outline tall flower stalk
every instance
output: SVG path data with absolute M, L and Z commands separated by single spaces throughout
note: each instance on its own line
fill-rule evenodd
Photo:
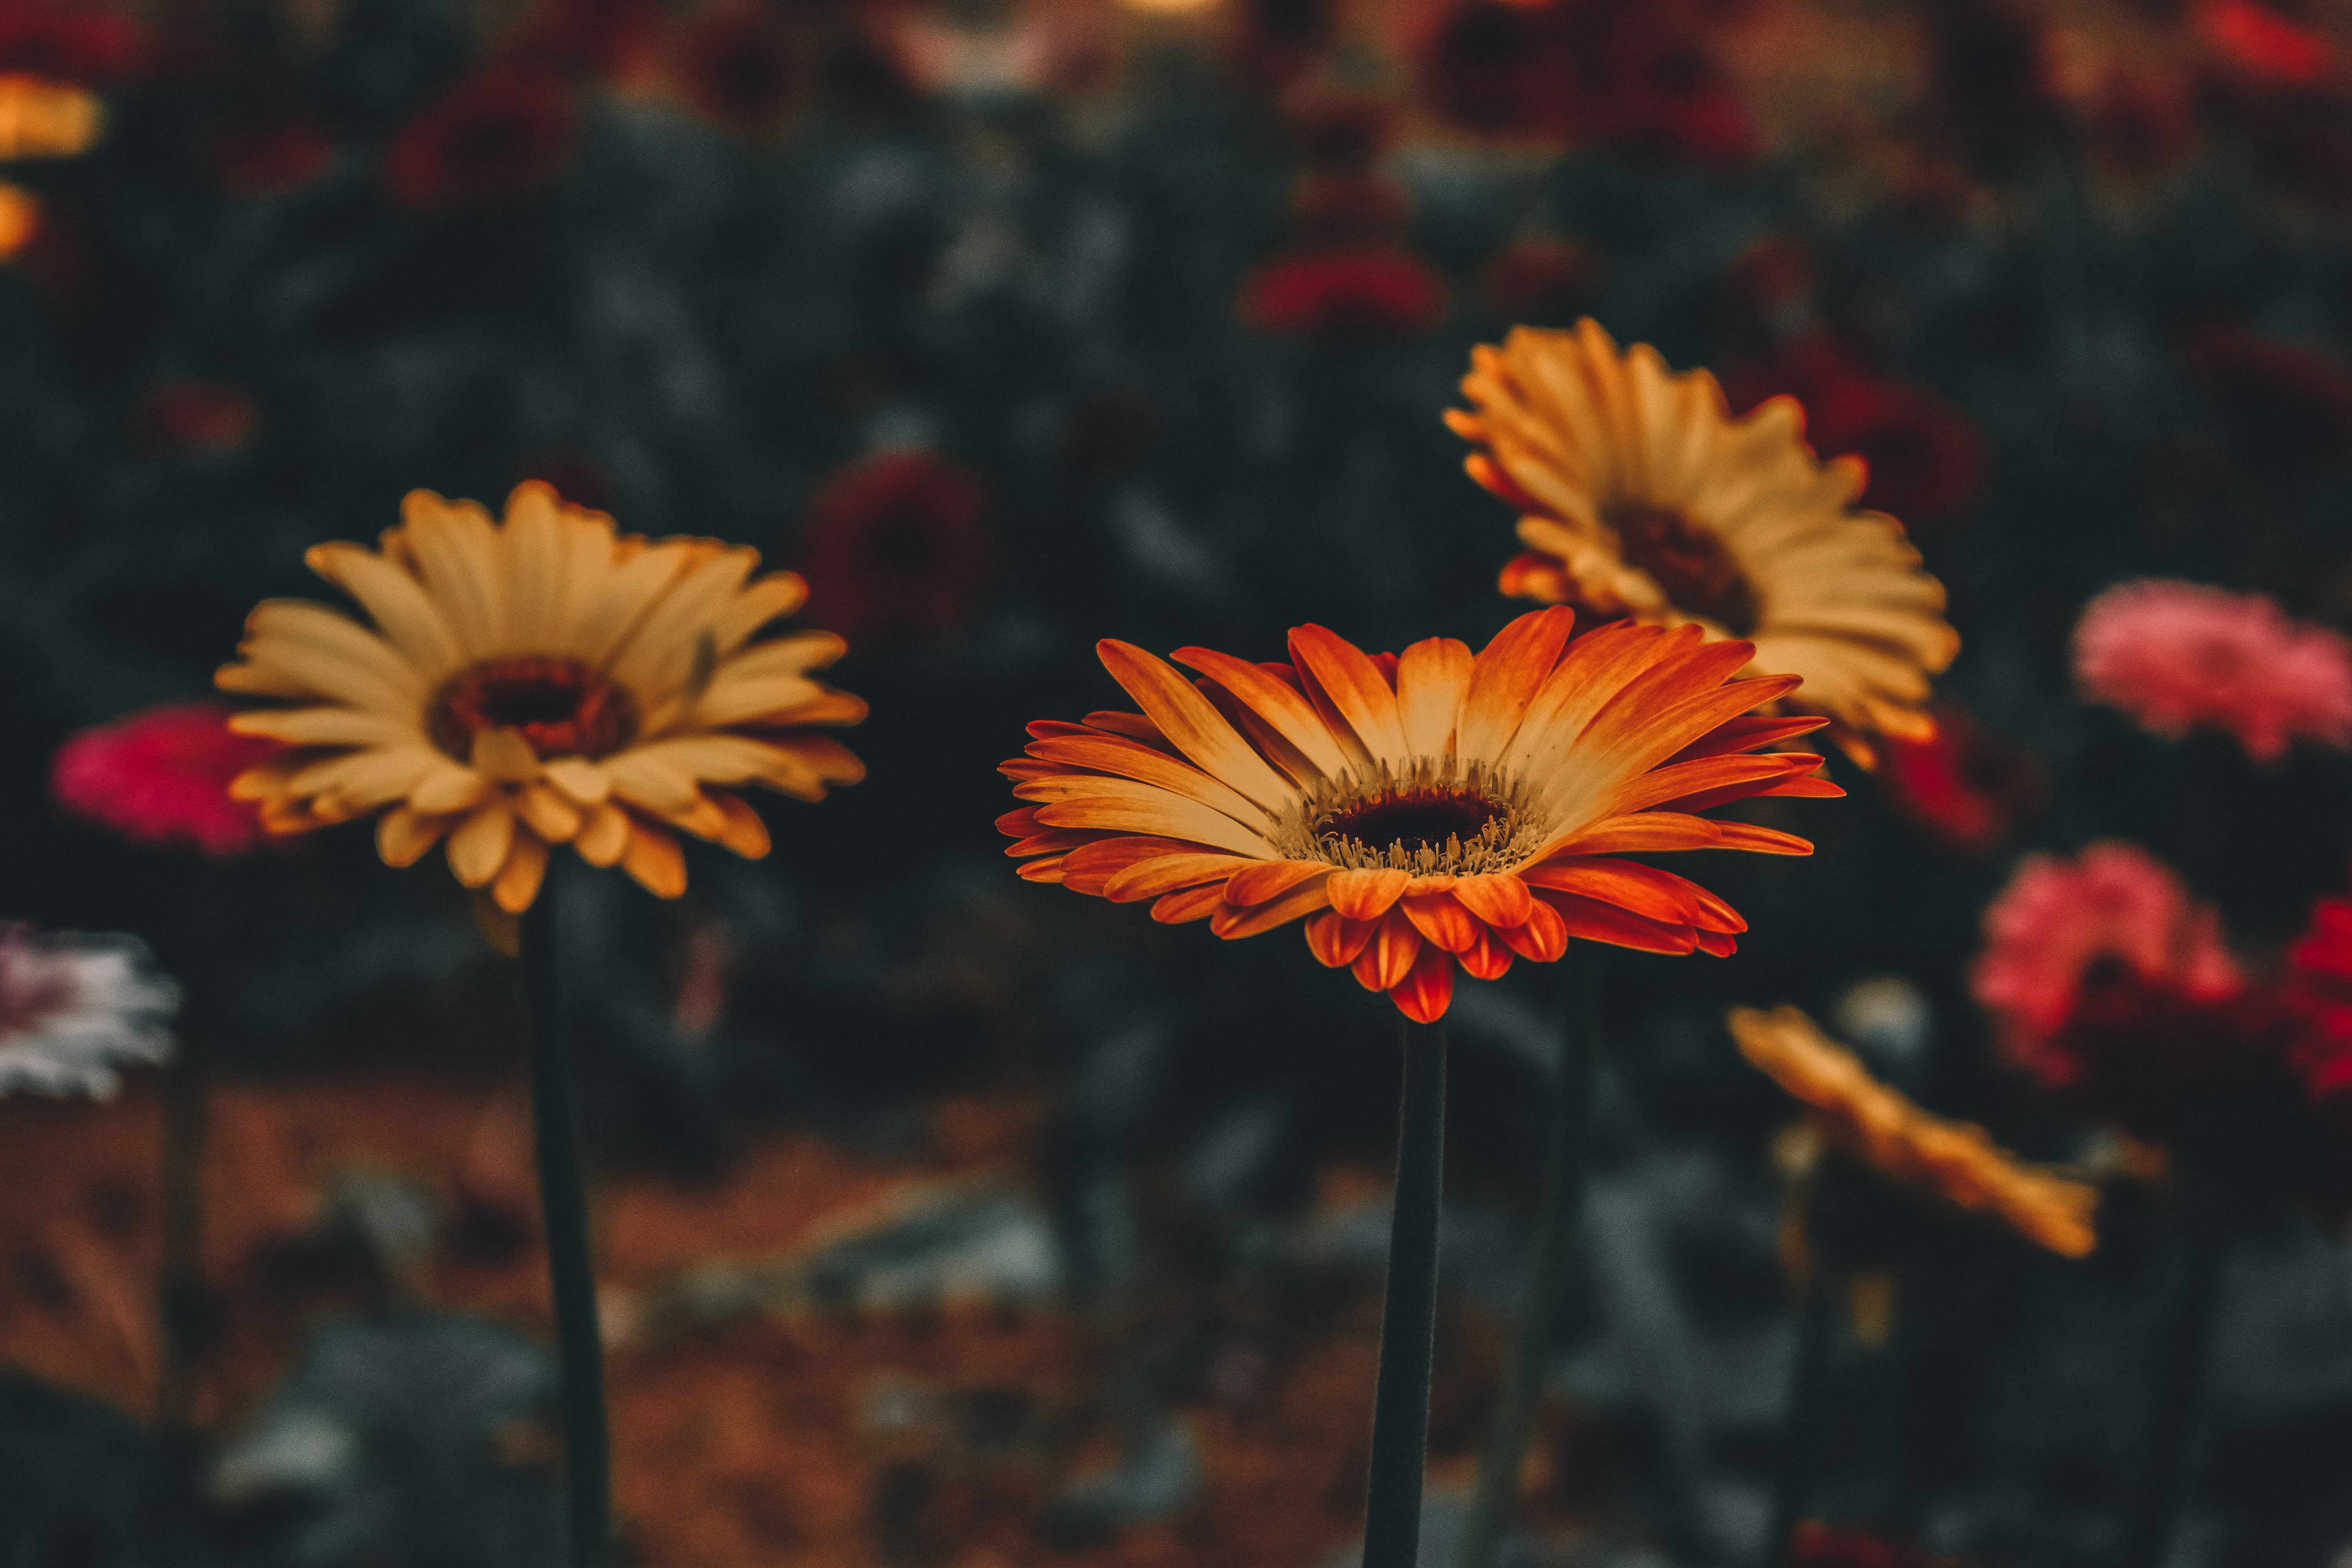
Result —
M 1367 1563 L 1411 1568 L 1417 1548 L 1433 1316 L 1443 1137 L 1444 1041 L 1437 1032 L 1460 972 L 1493 980 L 1517 958 L 1553 963 L 1577 937 L 1665 953 L 1729 953 L 1746 923 L 1721 900 L 1688 880 L 1622 856 L 1704 847 L 1807 855 L 1810 842 L 1775 829 L 1699 817 L 1697 810 L 1749 795 L 1837 795 L 1814 754 L 1752 752 L 1822 727 L 1822 720 L 1744 717 L 1794 688 L 1792 678 L 1730 681 L 1754 653 L 1746 642 L 1707 642 L 1698 628 L 1611 625 L 1570 642 L 1574 613 L 1558 607 L 1519 616 L 1479 652 L 1444 637 L 1374 658 L 1318 626 L 1293 629 L 1288 664 L 1259 664 L 1197 647 L 1174 654 L 1200 680 L 1124 642 L 1098 644 L 1102 663 L 1142 710 L 1031 723 L 1027 751 L 1002 765 L 1024 805 L 999 820 L 1024 877 L 1122 902 L 1147 901 L 1163 924 L 1207 919 L 1217 936 L 1235 940 L 1302 920 L 1311 954 L 1390 998 L 1408 1021 L 1398 1182 L 1368 1504 Z
M 476 504 L 415 491 L 377 550 L 342 542 L 313 548 L 309 564 L 361 605 L 374 626 L 304 601 L 266 601 L 250 616 L 239 659 L 216 675 L 221 688 L 279 703 L 238 713 L 231 726 L 286 748 L 233 783 L 272 833 L 299 833 L 376 814 L 378 850 L 388 865 L 409 866 L 443 841 L 457 880 L 525 921 L 520 957 L 530 1039 L 537 1152 L 560 1352 L 572 1558 L 576 1568 L 603 1568 L 611 1550 L 609 1461 L 584 1179 L 581 1167 L 564 1002 L 560 900 L 541 896 L 553 847 L 568 844 L 592 867 L 617 867 L 655 895 L 672 899 L 687 886 L 680 830 L 757 858 L 772 845 L 766 824 L 738 792 L 752 783 L 811 802 L 863 775 L 862 764 L 820 729 L 859 722 L 866 705 L 814 678 L 846 648 L 833 634 L 759 635 L 805 600 L 805 584 L 789 572 L 755 576 L 757 552 L 709 541 L 619 535 L 610 517 L 567 505 L 546 485 L 529 481 L 512 494 L 501 521 Z

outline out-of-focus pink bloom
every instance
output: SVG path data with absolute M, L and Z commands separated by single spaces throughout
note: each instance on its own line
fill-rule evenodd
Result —
M 2326 34 L 2253 0 L 2207 0 L 2194 8 L 2196 33 L 2221 62 L 2250 79 L 2293 87 L 2307 87 L 2320 82 L 2335 67 L 2335 51 Z
M 2231 732 L 2257 763 L 2274 763 L 2297 738 L 2341 748 L 2352 744 L 2352 642 L 2326 628 L 2296 624 L 2266 597 L 2171 580 L 2141 580 L 2110 588 L 2086 605 L 2074 630 L 2074 658 L 2076 679 L 2088 699 L 2121 709 L 2154 733 L 2176 740 L 2199 728 Z
M 157 707 L 74 736 L 58 753 L 52 772 L 52 791 L 64 806 L 141 843 L 189 843 L 221 859 L 249 852 L 266 838 L 254 805 L 229 796 L 228 782 L 280 749 L 276 742 L 232 732 L 226 725 L 230 710 L 217 702 L 199 701 Z
M 2347 1107 L 2352 1109 L 2352 899 L 2336 897 L 2320 900 L 2315 907 L 2310 927 L 2289 952 L 2290 989 L 2314 1026 L 2296 1052 L 2296 1063 L 2307 1091 L 2315 1101 L 2341 1095 Z
M 2133 979 L 2195 1002 L 2217 1001 L 2243 989 L 2243 975 L 2223 943 L 2217 912 L 2193 901 L 2171 870 L 2137 847 L 2113 841 L 2093 844 L 2070 861 L 2042 855 L 2029 856 L 1983 916 L 1987 945 L 1970 972 L 1971 993 L 2000 1024 L 2004 1048 L 2013 1060 L 2050 1080 L 2069 1077 L 2062 1062 L 2044 1059 L 2043 1047 L 2073 1014 L 2095 970 L 2105 975 L 2120 970 Z

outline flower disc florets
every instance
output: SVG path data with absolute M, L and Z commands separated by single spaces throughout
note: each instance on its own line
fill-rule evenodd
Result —
M 1349 776 L 1318 781 L 1277 824 L 1271 837 L 1287 858 L 1352 869 L 1399 869 L 1416 875 L 1475 875 L 1509 869 L 1528 860 L 1540 843 L 1543 825 L 1521 786 L 1499 780 L 1481 763 L 1423 757 L 1401 773 L 1382 765 L 1370 784 Z

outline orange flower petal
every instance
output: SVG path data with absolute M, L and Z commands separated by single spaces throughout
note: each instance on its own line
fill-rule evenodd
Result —
M 1570 936 L 1648 952 L 1677 955 L 1692 952 L 1696 947 L 1696 932 L 1688 925 L 1672 925 L 1651 921 L 1612 903 L 1548 890 L 1538 896 L 1559 913 Z
M 1719 830 L 1719 843 L 1722 847 L 1787 856 L 1810 856 L 1814 850 L 1811 842 L 1795 835 L 1752 824 L 1727 821 L 1716 824 Z
M 1097 643 L 1097 653 L 1107 668 L 1176 748 L 1205 773 L 1268 811 L 1277 810 L 1295 797 L 1295 791 L 1175 668 L 1140 648 L 1112 638 Z
M 1548 963 L 1558 961 L 1565 952 L 1569 940 L 1568 926 L 1557 909 L 1540 900 L 1535 900 L 1528 921 L 1518 926 L 1496 929 L 1494 933 L 1512 952 L 1534 962 Z
M 509 914 L 520 914 L 530 907 L 541 886 L 549 859 L 548 845 L 530 832 L 517 833 L 507 861 L 490 885 L 491 895 L 498 907 Z
M 1308 918 L 1304 931 L 1312 954 L 1327 967 L 1339 968 L 1350 964 L 1359 957 L 1377 929 L 1377 921 L 1351 921 L 1335 910 L 1328 910 Z
M 994 825 L 999 832 L 1016 837 L 1027 837 L 1037 832 L 1039 828 L 1036 814 L 1038 807 L 1034 805 L 1024 805 L 995 819 Z
M 1828 719 L 1813 716 L 1781 717 L 1759 715 L 1735 717 L 1666 760 L 1670 763 L 1738 752 L 1752 751 L 1819 731 L 1831 723 Z
M 1065 879 L 1065 857 L 1055 856 L 1026 862 L 1016 868 L 1016 874 L 1025 880 L 1042 883 L 1061 884 Z
M 1352 965 L 1353 975 L 1368 990 L 1385 992 L 1402 983 L 1424 944 L 1422 937 L 1402 911 L 1392 910 L 1381 918 L 1375 931 Z
M 1401 898 L 1412 879 L 1402 869 L 1349 869 L 1335 873 L 1328 885 L 1331 906 L 1348 919 L 1362 921 L 1379 920 Z
M 1488 981 L 1498 979 L 1511 968 L 1514 955 L 1511 949 L 1493 929 L 1481 926 L 1478 942 L 1457 956 L 1462 968 L 1475 978 Z
M 1080 729 L 1114 733 L 1174 754 L 1174 749 L 1156 724 L 1143 715 L 1114 710 L 1098 710 L 1087 714 Z
M 1670 925 L 1690 925 L 1699 918 L 1699 906 L 1683 879 L 1634 862 L 1601 858 L 1580 858 L 1564 860 L 1554 860 L 1523 869 L 1518 875 L 1531 888 L 1552 889 L 1616 905 L 1642 918 Z
M 404 868 L 414 864 L 433 847 L 457 820 L 453 816 L 426 816 L 404 804 L 387 812 L 378 821 L 377 837 L 380 857 L 388 867 Z
M 1049 853 L 1061 853 L 1087 845 L 1101 841 L 1106 837 L 1101 831 L 1086 829 L 1045 829 L 1021 839 L 1007 847 L 1004 852 L 1009 857 L 1019 858 Z
M 1255 906 L 1287 893 L 1301 883 L 1331 874 L 1332 867 L 1309 861 L 1256 861 L 1234 872 L 1225 889 L 1227 902 L 1243 907 Z
M 1171 658 L 1201 672 L 1255 713 L 1315 767 L 1328 776 L 1346 770 L 1349 760 L 1324 721 L 1300 690 L 1258 665 L 1213 650 L 1190 647 L 1174 650 Z
M 1553 857 L 1661 852 L 1722 847 L 1724 825 L 1706 818 L 1654 811 L 1603 819 L 1589 826 L 1549 848 Z
M 1037 758 L 1149 784 L 1193 801 L 1252 826 L 1261 826 L 1267 815 L 1251 800 L 1189 763 L 1150 746 L 1120 737 L 1085 735 L 1049 738 L 1033 742 L 1028 751 Z
M 1207 853 L 1197 844 L 1146 836 L 1101 838 L 1066 852 L 1066 871 L 1075 890 L 1099 896 L 1110 877 L 1130 866 L 1165 855 Z
M 1769 753 L 1719 756 L 1663 766 L 1647 773 L 1617 792 L 1612 798 L 1612 814 L 1637 811 L 1654 805 L 1690 812 L 1728 799 L 1742 798 L 1820 766 L 1821 758 L 1803 753 Z
M 1164 855 L 1133 863 L 1108 877 L 1102 888 L 1102 896 L 1116 903 L 1154 900 L 1169 892 L 1229 878 L 1240 867 L 1255 864 L 1235 857 L 1200 853 Z
M 1465 644 L 1450 638 L 1433 637 L 1408 647 L 1400 658 L 1397 674 L 1397 706 L 1409 752 L 1414 755 L 1441 756 L 1448 753 L 1475 663 Z
M 685 891 L 687 878 L 683 854 L 677 838 L 667 830 L 633 819 L 627 847 L 620 863 L 626 873 L 657 897 L 667 899 L 678 897 Z
M 1459 953 L 1476 944 L 1482 927 L 1449 891 L 1416 896 L 1409 893 L 1400 900 L 1399 907 L 1423 937 L 1448 953 Z
M 1454 990 L 1455 962 L 1451 954 L 1433 947 L 1424 948 L 1403 980 L 1388 993 L 1401 1013 L 1416 1023 L 1432 1024 L 1443 1016 L 1448 1008 Z
M 764 822 L 746 800 L 730 792 L 709 791 L 707 795 L 725 819 L 719 831 L 712 836 L 714 841 L 747 859 L 763 858 L 772 849 L 772 838 Z
M 1454 892 L 1469 912 L 1486 923 L 1502 928 L 1525 923 L 1534 904 L 1526 884 L 1516 874 L 1492 873 L 1458 879 Z
M 1223 886 L 1213 882 L 1208 885 L 1170 893 L 1160 899 L 1151 909 L 1151 919 L 1161 923 L 1184 923 L 1213 916 L 1223 905 Z
M 1271 901 L 1245 910 L 1227 903 L 1212 921 L 1212 930 L 1222 938 L 1238 939 L 1270 930 L 1328 907 L 1327 879 L 1319 879 L 1297 887 Z
M 1698 930 L 1694 933 L 1697 951 L 1717 957 L 1728 956 L 1737 952 L 1737 941 L 1731 934 Z
M 608 800 L 596 808 L 583 829 L 572 840 L 573 847 L 585 862 L 600 868 L 612 867 L 619 862 L 626 849 L 630 833 L 628 814 L 618 803 Z
M 1360 749 L 1368 762 L 1402 763 L 1408 752 L 1394 691 L 1374 661 L 1361 650 L 1324 627 L 1312 624 L 1291 630 L 1288 647 L 1308 692 L 1345 750 Z
M 1574 612 L 1561 606 L 1521 615 L 1505 626 L 1475 658 L 1459 722 L 1456 750 L 1464 757 L 1496 757 L 1517 732 L 1528 702 L 1554 668 L 1574 626 Z

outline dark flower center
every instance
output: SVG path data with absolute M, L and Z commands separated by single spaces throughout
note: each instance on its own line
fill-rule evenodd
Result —
M 456 758 L 469 759 L 474 737 L 486 731 L 511 729 L 520 732 L 540 757 L 566 756 L 603 757 L 621 749 L 635 737 L 639 716 L 631 694 L 582 661 L 568 658 L 525 657 L 489 661 L 464 671 L 444 686 L 429 708 L 428 727 L 434 742 Z
M 1506 815 L 1503 805 L 1480 796 L 1442 787 L 1404 789 L 1383 793 L 1318 819 L 1313 826 L 1314 837 L 1350 840 L 1373 851 L 1437 851 L 1477 841 L 1488 824 Z
M 1633 504 L 1607 512 L 1606 521 L 1619 532 L 1624 560 L 1654 579 L 1679 610 L 1717 621 L 1735 637 L 1746 637 L 1754 630 L 1759 616 L 1755 592 L 1717 534 L 1674 509 Z

